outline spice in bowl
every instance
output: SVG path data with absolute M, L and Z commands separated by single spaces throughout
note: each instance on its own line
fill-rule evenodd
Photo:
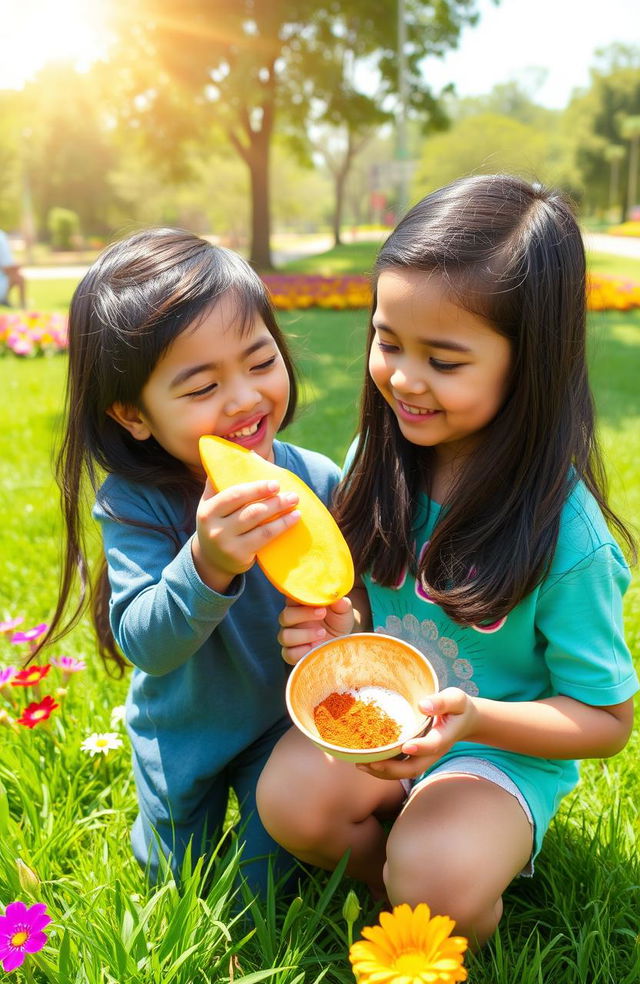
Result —
M 426 733 L 433 719 L 419 708 L 421 701 L 438 690 L 438 681 L 435 671 L 424 654 L 407 642 L 381 633 L 355 633 L 328 640 L 308 652 L 293 668 L 287 680 L 286 703 L 293 722 L 317 748 L 335 758 L 355 763 L 379 761 L 401 755 L 403 744 Z
M 319 735 L 327 742 L 347 748 L 362 749 L 377 748 L 398 741 L 408 727 L 410 732 L 415 718 L 410 705 L 402 696 L 386 688 L 374 686 L 369 686 L 340 692 L 332 692 L 314 708 L 313 716 Z

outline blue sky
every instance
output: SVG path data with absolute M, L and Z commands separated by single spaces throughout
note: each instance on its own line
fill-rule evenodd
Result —
M 484 94 L 498 83 L 523 76 L 527 69 L 541 68 L 547 71 L 546 82 L 533 93 L 537 102 L 552 108 L 563 108 L 568 102 L 573 89 L 589 84 L 589 68 L 593 66 L 595 50 L 616 41 L 640 46 L 640 0 L 609 0 L 597 3 L 593 0 L 503 0 L 497 7 L 489 0 L 480 0 L 478 7 L 481 17 L 477 27 L 464 29 L 459 47 L 442 59 L 428 59 L 426 63 L 427 76 L 437 90 L 449 81 L 455 82 L 457 94 L 464 96 Z

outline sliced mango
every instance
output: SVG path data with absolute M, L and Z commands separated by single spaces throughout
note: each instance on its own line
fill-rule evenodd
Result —
M 219 437 L 202 436 L 199 443 L 200 456 L 208 476 L 217 491 L 223 491 L 233 485 L 263 480 L 278 480 L 281 492 L 294 492 L 298 495 L 300 518 L 296 524 L 257 552 L 257 560 L 265 575 L 278 590 L 299 603 L 310 606 L 326 606 L 345 595 L 353 586 L 354 570 L 349 548 L 331 514 L 315 493 L 295 474 L 264 459 L 254 452 Z

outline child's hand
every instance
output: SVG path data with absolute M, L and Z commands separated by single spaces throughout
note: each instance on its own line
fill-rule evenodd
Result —
M 420 702 L 419 707 L 425 714 L 433 715 L 434 721 L 431 729 L 425 737 L 405 742 L 401 750 L 402 754 L 410 756 L 405 760 L 390 759 L 374 763 L 359 764 L 357 768 L 379 778 L 393 779 L 416 778 L 445 754 L 458 741 L 468 740 L 472 737 L 478 712 L 473 698 L 458 688 L 448 688 Z
M 348 597 L 343 597 L 329 606 L 314 608 L 301 605 L 293 601 L 289 601 L 281 613 L 279 619 L 281 628 L 277 638 L 282 647 L 282 656 L 287 663 L 295 664 L 313 647 L 328 639 L 350 634 L 353 627 L 354 619 L 352 604 Z
M 300 514 L 294 509 L 299 499 L 295 493 L 280 493 L 277 481 L 261 481 L 237 485 L 217 494 L 208 480 L 196 512 L 196 533 L 192 540 L 192 551 L 196 568 L 201 578 L 216 591 L 225 592 L 235 576 L 248 570 L 255 561 L 257 551 L 297 522 Z

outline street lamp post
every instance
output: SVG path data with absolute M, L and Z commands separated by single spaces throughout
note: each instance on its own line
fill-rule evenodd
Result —
M 398 70 L 398 107 L 396 123 L 396 157 L 398 169 L 398 218 L 402 217 L 408 208 L 408 161 L 407 128 L 408 86 L 406 52 L 407 36 L 404 0 L 397 0 Z

